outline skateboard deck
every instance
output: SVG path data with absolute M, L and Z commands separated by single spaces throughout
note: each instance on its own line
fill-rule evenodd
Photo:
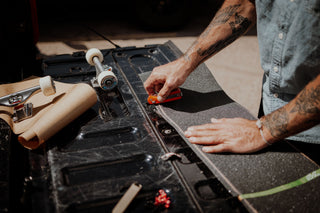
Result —
M 286 141 L 276 144 L 261 152 L 252 154 L 206 154 L 201 151 L 199 146 L 190 144 L 182 134 L 188 126 L 210 122 L 210 117 L 240 117 L 255 119 L 249 112 L 226 95 L 204 64 L 198 67 L 182 87 L 183 96 L 181 100 L 157 106 L 147 104 L 148 96 L 143 86 L 143 81 L 154 67 L 167 63 L 176 59 L 182 54 L 171 41 L 164 44 L 155 44 L 139 48 L 131 47 L 102 50 L 105 64 L 112 66 L 119 82 L 115 90 L 108 92 L 97 90 L 98 100 L 96 104 L 44 143 L 45 149 L 27 152 L 31 166 L 29 174 L 32 178 L 28 184 L 34 186 L 32 190 L 26 191 L 34 209 L 43 212 L 111 212 L 113 208 L 133 183 L 142 184 L 141 190 L 129 206 L 127 212 L 276 212 L 316 212 L 319 208 L 319 180 L 317 170 L 319 166 Z M 89 82 L 96 74 L 94 67 L 88 65 L 84 57 L 84 52 L 77 52 L 71 55 L 58 55 L 44 61 L 44 74 L 49 75 L 57 81 L 65 83 Z M 169 209 L 159 209 L 154 203 L 160 189 L 165 190 L 171 199 L 172 205 Z M 299 179 L 300 185 L 289 189 L 287 187 L 275 188 Z M 271 194 L 260 197 L 250 193 L 263 191 L 273 189 L 262 194 Z M 169 153 L 179 154 L 168 160 L 162 160 Z M 241 201 L 237 200 L 239 195 L 243 195 Z M 21 172 L 13 167 L 12 171 Z M 19 156 L 16 161 L 21 164 Z
M 190 126 L 210 123 L 210 118 L 226 118 L 241 117 L 249 119 L 256 119 L 243 107 L 228 97 L 212 75 L 206 66 L 202 64 L 194 71 L 180 88 L 183 94 L 183 98 L 177 101 L 156 105 L 157 113 L 173 126 L 190 147 L 198 156 L 211 170 L 225 186 L 233 196 L 238 196 L 244 194 L 268 190 L 294 181 L 307 175 L 319 176 L 319 166 L 304 155 L 287 141 L 282 141 L 262 151 L 252 154 L 209 154 L 201 151 L 201 145 L 190 144 L 184 136 L 184 131 Z M 271 194 L 259 197 L 256 195 L 251 198 L 241 200 L 250 212 L 313 212 L 320 209 L 320 205 L 317 201 L 320 196 L 319 188 L 320 186 L 320 178 L 315 178 L 302 185 L 294 187 L 275 193 L 271 189 Z M 150 72 L 146 72 L 140 75 L 142 81 L 146 80 Z M 179 50 L 176 50 L 177 57 L 180 55 Z

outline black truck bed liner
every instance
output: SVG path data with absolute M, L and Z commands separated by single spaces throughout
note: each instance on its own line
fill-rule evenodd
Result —
M 320 209 L 319 177 L 301 186 L 269 196 L 244 200 L 240 202 L 237 198 L 238 194 L 260 191 L 278 186 L 297 179 L 319 168 L 318 164 L 305 156 L 290 143 L 285 141 L 258 153 L 246 155 L 228 154 L 203 154 L 198 147 L 187 143 L 181 132 L 188 125 L 193 125 L 202 120 L 194 119 L 187 123 L 182 120 L 178 121 L 173 118 L 182 106 L 178 102 L 165 104 L 161 108 L 165 113 L 159 111 L 159 106 L 146 105 L 147 95 L 143 86 L 143 79 L 154 67 L 175 60 L 181 53 L 171 41 L 164 44 L 149 45 L 141 48 L 131 47 L 101 50 L 104 56 L 104 63 L 112 67 L 119 80 L 118 88 L 108 92 L 97 89 L 99 101 L 90 109 L 58 133 L 37 150 L 28 152 L 29 174 L 25 195 L 29 201 L 31 212 L 111 212 L 112 209 L 132 183 L 142 184 L 142 189 L 126 211 L 129 212 L 282 212 L 286 211 L 299 212 L 303 211 L 314 212 Z M 71 55 L 60 55 L 46 59 L 43 63 L 44 75 L 51 75 L 55 80 L 68 83 L 89 82 L 95 75 L 95 69 L 86 62 L 84 52 L 76 52 Z M 193 108 L 188 110 L 192 113 L 213 109 L 220 113 L 217 117 L 242 117 L 254 119 L 246 110 L 229 98 L 211 76 L 212 85 L 216 90 L 208 94 L 215 95 L 216 105 L 202 109 Z M 159 189 L 165 189 L 172 203 L 169 209 L 153 205 Z M 185 87 L 186 99 L 197 92 L 200 103 L 202 98 L 208 98 L 186 81 Z M 196 81 L 211 73 L 204 64 L 198 68 L 200 75 L 191 77 Z M 168 161 L 163 161 L 160 157 L 169 152 L 180 154 L 181 158 L 174 158 Z M 319 150 L 319 145 L 312 151 Z

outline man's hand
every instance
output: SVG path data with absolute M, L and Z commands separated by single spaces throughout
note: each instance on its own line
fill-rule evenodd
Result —
M 161 102 L 165 100 L 173 89 L 175 89 L 184 83 L 189 74 L 199 65 L 241 36 L 252 26 L 253 26 L 256 20 L 255 5 L 249 0 L 235 0 L 231 1 L 225 1 L 217 12 L 215 16 L 206 29 L 192 45 L 188 49 L 184 55 L 175 61 L 155 68 L 145 83 L 144 86 L 150 96 L 158 93 L 158 101 Z
M 183 58 L 179 58 L 179 59 L 164 65 L 154 68 L 149 78 L 145 81 L 144 86 L 149 95 L 153 95 L 158 94 L 157 98 L 159 102 L 163 101 L 167 98 L 171 91 L 177 88 L 183 84 L 190 73 L 193 69 L 188 66 L 188 62 Z
M 268 146 L 263 140 L 261 136 L 260 132 L 256 125 L 256 121 L 249 120 L 241 118 L 234 118 L 232 119 L 211 119 L 212 123 L 196 126 L 189 127 L 185 133 L 185 135 L 191 143 L 205 145 L 202 149 L 204 152 L 213 153 L 227 152 L 240 153 L 250 153 L 255 152 L 264 148 Z

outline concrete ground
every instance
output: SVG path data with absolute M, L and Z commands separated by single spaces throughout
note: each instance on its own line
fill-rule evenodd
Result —
M 137 21 L 127 16 L 118 16 L 118 13 L 114 13 L 104 18 L 99 16 L 95 19 L 91 12 L 89 15 L 91 19 L 81 18 L 72 19 L 57 15 L 53 16 L 47 13 L 47 5 L 38 8 L 39 16 L 39 25 L 40 37 L 37 46 L 43 56 L 48 57 L 59 54 L 69 54 L 76 51 L 85 50 L 93 47 L 101 49 L 115 48 L 112 44 L 103 38 L 104 36 L 121 47 L 132 46 L 139 47 L 150 44 L 161 44 L 171 40 L 183 53 L 188 48 L 197 37 L 205 28 L 212 18 L 212 14 L 209 8 L 204 6 L 197 8 L 198 10 L 194 17 L 188 20 L 184 26 L 165 31 L 148 30 L 140 26 Z M 221 86 L 228 95 L 237 102 L 249 110 L 253 115 L 257 116 L 261 95 L 262 70 L 260 66 L 260 62 L 257 38 L 255 28 L 213 57 L 205 62 L 208 67 Z

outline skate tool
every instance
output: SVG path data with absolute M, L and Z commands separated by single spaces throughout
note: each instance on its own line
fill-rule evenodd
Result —
M 13 93 L 2 97 L 0 97 L 0 105 L 10 107 L 14 107 L 14 110 L 12 118 L 14 122 L 18 122 L 32 116 L 33 104 L 31 103 L 25 103 L 31 96 L 40 92 L 42 92 L 45 96 L 49 96 L 54 94 L 56 93 L 56 89 L 53 81 L 51 77 L 49 76 L 45 76 L 47 77 L 40 78 L 39 81 L 39 85 L 34 87 L 33 87 Z
M 182 93 L 180 89 L 181 88 L 176 88 L 178 89 L 173 90 L 169 95 L 163 102 L 159 102 L 157 99 L 157 95 L 150 95 L 148 98 L 148 103 L 151 104 L 157 104 L 169 102 L 176 100 L 178 100 L 182 98 Z
M 102 64 L 103 58 L 103 56 L 100 50 L 96 48 L 92 48 L 87 51 L 86 55 L 86 59 L 89 64 L 93 66 L 95 66 L 96 71 L 96 75 L 97 76 L 92 79 L 92 84 L 95 88 L 98 84 L 103 90 L 110 90 L 116 87 L 118 82 L 117 78 L 113 72 L 112 71 L 112 67 L 105 65 Z

